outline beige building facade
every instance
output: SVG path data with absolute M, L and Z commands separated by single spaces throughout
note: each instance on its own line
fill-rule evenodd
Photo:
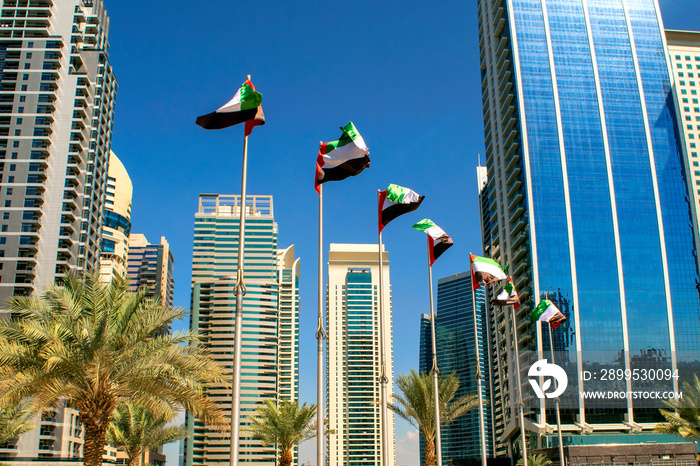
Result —
M 700 230 L 700 224 L 698 217 L 700 210 L 700 94 L 700 32 L 694 31 L 666 30 L 666 37 L 668 52 L 672 66 L 672 78 L 674 83 L 679 127 L 684 145 L 685 156 L 687 163 L 686 167 L 690 198 L 694 200 L 696 232 Z
M 359 244 L 331 244 L 328 261 L 328 289 L 326 325 L 328 330 L 327 357 L 327 410 L 330 428 L 335 432 L 328 437 L 328 465 L 362 464 L 379 466 L 381 461 L 380 364 L 380 339 L 385 342 L 387 378 L 393 382 L 392 315 L 388 252 L 382 251 L 383 287 L 379 286 L 379 253 L 377 245 Z M 394 430 L 394 414 L 389 410 L 388 420 L 389 458 L 388 464 L 393 466 L 395 459 Z M 379 293 L 383 294 L 384 329 L 380 335 Z M 393 388 L 391 382 L 387 386 L 388 400 L 392 398 Z
M 102 236 L 102 249 L 100 265 L 100 275 L 103 281 L 107 282 L 117 275 L 126 275 L 130 232 L 131 228 L 131 214 L 133 187 L 129 174 L 123 164 L 113 151 L 111 152 L 109 162 Z

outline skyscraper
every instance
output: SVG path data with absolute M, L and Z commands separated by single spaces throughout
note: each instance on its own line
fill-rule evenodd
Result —
M 102 1 L 66 0 L 58 2 L 49 0 L 3 0 L 0 16 L 0 114 L 0 203 L 3 207 L 0 234 L 0 301 L 4 307 L 7 297 L 30 294 L 43 289 L 70 270 L 93 272 L 99 269 L 101 230 L 117 83 L 108 60 L 108 42 L 109 20 Z
M 683 139 L 687 165 L 687 180 L 691 194 L 691 198 L 695 200 L 696 223 L 696 232 L 699 225 L 697 216 L 700 212 L 700 157 L 698 156 L 700 140 L 700 104 L 698 92 L 700 88 L 700 32 L 667 30 L 666 38 L 670 60 L 672 64 L 672 73 L 675 90 L 676 104 L 680 119 L 679 125 Z
M 98 272 L 100 264 L 101 218 L 103 213 L 117 84 L 108 57 L 109 21 L 102 0 L 3 0 L 0 12 L 0 155 L 0 204 L 2 211 L 0 222 L 0 312 L 6 306 L 8 298 L 39 292 L 63 277 L 68 270 Z M 78 460 L 82 455 L 82 427 L 76 410 L 64 403 L 60 403 L 35 419 L 36 427 L 0 452 L 4 459 L 22 458 L 40 464 L 53 464 L 57 461 Z
M 474 295 L 476 303 L 472 302 L 472 284 L 470 271 L 438 279 L 436 314 L 436 343 L 438 368 L 442 375 L 453 373 L 459 378 L 460 386 L 455 398 L 477 393 L 478 388 L 476 380 L 476 338 L 478 338 L 480 369 L 482 377 L 483 398 L 488 401 L 490 397 L 489 357 L 488 346 L 485 337 L 485 308 L 483 288 L 477 289 Z M 441 429 L 442 458 L 444 462 L 462 460 L 481 457 L 481 442 L 479 418 L 479 410 L 475 409 Z M 421 319 L 421 350 L 419 370 L 429 374 L 432 367 L 432 342 L 429 316 L 423 315 Z M 487 456 L 494 457 L 493 447 L 490 410 L 487 403 L 484 415 Z M 474 325 L 475 304 L 476 306 L 476 329 Z M 423 461 L 423 453 L 421 449 L 421 464 Z
M 244 429 L 249 423 L 248 418 L 264 400 L 298 400 L 299 296 L 300 260 L 294 258 L 294 246 L 278 250 L 278 227 L 274 220 L 272 196 L 246 196 L 246 221 L 243 277 L 247 292 L 243 300 L 241 399 L 241 431 L 239 457 L 240 463 L 273 464 L 275 460 L 274 447 L 263 447 L 260 442 L 247 436 Z M 199 208 L 195 215 L 192 290 L 191 329 L 197 331 L 213 357 L 231 374 L 233 362 L 235 319 L 238 241 L 241 198 L 237 195 L 203 194 L 199 198 Z M 203 464 L 229 464 L 230 435 L 208 427 L 188 415 L 187 426 L 193 436 L 185 441 L 185 466 Z M 219 403 L 226 415 L 230 413 L 232 393 L 230 388 L 209 387 L 209 396 Z
M 129 176 L 123 164 L 115 154 L 111 152 L 108 172 L 102 240 L 102 249 L 100 265 L 100 275 L 104 281 L 109 281 L 116 275 L 126 275 L 127 269 L 127 260 L 129 245 L 129 238 L 131 227 L 131 211 L 133 187 Z
M 391 381 L 393 377 L 391 302 L 388 253 L 382 251 L 383 289 L 379 289 L 379 253 L 377 245 L 357 244 L 331 244 L 328 261 L 327 325 L 328 333 L 327 366 L 327 409 L 330 429 L 334 429 L 328 440 L 328 465 L 381 465 L 381 430 L 380 395 L 380 337 L 385 340 L 387 377 Z M 394 430 L 393 413 L 388 413 L 389 465 L 394 464 Z M 379 330 L 379 293 L 383 293 L 384 313 L 384 323 L 383 336 Z M 393 395 L 392 383 L 387 384 L 388 400 Z
M 584 370 L 597 368 L 630 370 L 646 366 L 677 372 L 681 377 L 657 381 L 623 380 L 615 389 L 631 391 L 655 388 L 672 391 L 700 366 L 696 247 L 691 217 L 695 204 L 689 199 L 671 84 L 671 68 L 656 0 L 479 0 L 478 10 L 488 183 L 482 193 L 482 206 L 489 205 L 483 220 L 484 253 L 509 267 L 524 305 L 515 312 L 519 341 L 514 342 L 510 310 L 490 309 L 490 320 L 498 349 L 494 391 L 500 398 L 495 427 L 502 448 L 519 438 L 516 372 L 513 345 L 519 345 L 522 357 L 520 367 L 529 436 L 550 433 L 554 420 L 553 401 L 538 400 L 526 380 L 529 361 L 550 357 L 548 329 L 529 322 L 529 312 L 540 299 L 548 296 L 569 319 L 553 333 L 557 362 L 568 374 L 569 403 L 562 399 L 561 415 L 565 442 L 575 442 L 630 441 L 624 432 L 649 433 L 659 419 L 658 404 L 628 398 L 607 404 L 579 398 L 578 393 L 606 385 L 581 379 Z
M 165 237 L 161 237 L 160 244 L 150 244 L 144 234 L 131 233 L 129 237 L 128 263 L 127 272 L 129 280 L 129 291 L 134 292 L 143 287 L 147 287 L 149 291 L 147 296 L 158 298 L 163 305 L 170 307 L 172 303 L 174 288 L 173 268 L 174 264 L 173 254 Z

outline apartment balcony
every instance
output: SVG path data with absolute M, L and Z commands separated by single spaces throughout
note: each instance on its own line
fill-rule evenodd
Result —
M 63 252 L 70 251 L 73 245 L 73 243 L 72 238 L 61 238 L 58 243 L 58 246 L 59 252 Z
M 525 218 L 520 218 L 516 223 L 512 225 L 510 230 L 511 236 L 515 235 L 516 234 L 527 226 L 527 222 Z
M 22 258 L 22 260 L 27 260 L 32 261 L 36 263 L 36 259 L 35 257 L 36 251 L 36 247 L 24 247 L 27 245 L 22 245 L 18 250 L 18 258 Z
M 511 224 L 521 217 L 525 212 L 525 208 L 521 203 L 520 205 L 516 205 L 515 209 L 511 211 L 510 215 L 509 216 L 509 220 Z
M 83 107 L 78 107 L 74 109 L 73 114 L 73 120 L 84 119 L 87 117 L 87 113 L 85 111 Z
M 515 286 L 517 291 L 518 290 L 525 290 L 529 289 L 530 283 L 530 279 L 529 275 L 520 275 L 522 276 L 517 276 L 517 277 L 514 281 Z
M 507 194 L 507 199 L 511 199 L 512 198 L 519 192 L 520 192 L 520 188 L 522 187 L 522 183 L 519 179 L 508 189 Z
M 530 262 L 529 257 L 524 257 L 518 262 L 517 262 L 515 266 L 511 272 L 512 274 L 517 276 L 523 274 L 530 269 Z
M 524 256 L 529 253 L 529 248 L 526 246 L 522 246 L 518 248 L 516 248 L 513 252 L 512 257 L 513 261 L 517 261 L 519 260 Z

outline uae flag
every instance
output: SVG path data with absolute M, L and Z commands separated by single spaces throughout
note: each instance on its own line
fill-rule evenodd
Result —
M 470 254 L 470 260 L 472 273 L 473 287 L 474 289 L 478 289 L 481 284 L 490 285 L 494 282 L 508 278 L 506 270 L 497 262 L 489 258 L 486 258 Z
M 562 312 L 550 301 L 544 298 L 531 313 L 531 319 L 534 321 L 544 321 L 549 323 L 553 329 L 555 328 L 563 323 L 566 319 Z
M 496 306 L 502 306 L 513 305 L 515 309 L 520 308 L 520 301 L 512 279 L 513 278 L 509 278 L 505 285 L 503 289 L 496 297 L 491 303 Z
M 452 239 L 439 227 L 435 223 L 428 219 L 425 219 L 411 226 L 415 229 L 426 232 L 428 235 L 428 246 L 430 257 L 430 266 L 432 266 L 436 259 L 446 250 L 453 245 Z
M 262 99 L 262 94 L 256 91 L 249 77 L 241 86 L 231 100 L 214 112 L 198 117 L 196 123 L 205 129 L 209 130 L 226 128 L 240 123 L 245 122 L 245 136 L 249 136 L 254 126 L 265 125 L 265 119 L 261 105 Z
M 378 204 L 379 206 L 378 221 L 379 233 L 381 233 L 383 229 L 389 222 L 403 214 L 411 212 L 417 209 L 425 198 L 409 188 L 402 187 L 394 184 L 390 184 L 386 191 L 380 191 Z
M 369 150 L 364 140 L 351 121 L 346 126 L 339 128 L 344 132 L 339 140 L 325 143 L 321 143 L 317 163 L 315 182 L 315 188 L 320 194 L 320 185 L 328 181 L 339 181 L 357 175 L 370 165 Z

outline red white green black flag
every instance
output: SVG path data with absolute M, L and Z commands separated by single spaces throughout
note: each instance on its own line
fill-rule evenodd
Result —
M 546 299 L 540 301 L 536 308 L 533 309 L 531 313 L 531 319 L 534 321 L 544 321 L 550 323 L 551 327 L 555 328 L 563 323 L 567 319 L 564 315 L 552 302 Z
M 380 233 L 389 222 L 403 214 L 411 212 L 417 209 L 425 198 L 409 188 L 402 187 L 394 184 L 390 184 L 386 191 L 380 191 L 378 205 L 379 206 L 378 225 Z
M 507 273 L 507 267 L 503 268 L 499 263 L 491 259 L 477 256 L 470 254 L 470 261 L 472 274 L 473 288 L 478 289 L 482 283 L 486 285 L 490 285 L 494 282 L 508 278 Z
M 429 219 L 425 219 L 411 226 L 415 229 L 426 232 L 428 236 L 428 246 L 430 258 L 430 266 L 432 266 L 436 259 L 444 252 L 453 245 L 452 239 L 439 227 L 435 223 Z
M 209 130 L 226 128 L 240 123 L 245 122 L 245 135 L 249 136 L 254 126 L 265 125 L 265 119 L 261 104 L 262 100 L 262 94 L 256 91 L 249 77 L 241 86 L 230 101 L 215 111 L 197 118 L 196 123 L 205 129 Z
M 369 150 L 364 140 L 351 121 L 346 126 L 339 128 L 344 132 L 339 140 L 320 144 L 319 155 L 318 154 L 315 182 L 315 188 L 320 194 L 320 185 L 328 181 L 339 181 L 357 175 L 370 165 Z
M 520 301 L 512 279 L 513 278 L 509 278 L 505 285 L 502 291 L 490 302 L 496 306 L 500 306 L 513 305 L 515 309 L 520 308 Z

